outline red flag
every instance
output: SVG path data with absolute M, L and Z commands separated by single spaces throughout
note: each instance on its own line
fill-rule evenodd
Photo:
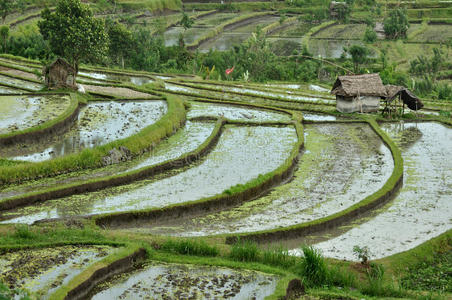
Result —
M 228 75 L 233 72 L 234 68 L 233 66 L 232 68 L 228 69 L 227 68 L 225 72 L 226 74 L 227 75 Z

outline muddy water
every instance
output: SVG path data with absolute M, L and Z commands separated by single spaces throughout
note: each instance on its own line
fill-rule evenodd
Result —
M 96 82 L 98 83 L 104 81 L 111 81 L 128 82 L 137 85 L 142 85 L 153 82 L 153 80 L 147 77 L 141 76 L 136 76 L 121 74 L 106 73 L 94 72 L 80 72 L 77 74 L 83 75 L 89 78 L 89 79 L 81 77 L 82 81 L 89 82 Z
M 0 83 L 5 84 L 11 85 L 17 88 L 25 88 L 37 91 L 41 90 L 44 86 L 44 85 L 29 81 L 14 78 L 2 75 L 0 75 Z
M 381 209 L 375 212 L 371 217 L 357 221 L 351 226 L 341 228 L 347 232 L 336 237 L 315 245 L 327 256 L 352 260 L 357 260 L 352 251 L 354 245 L 365 246 L 369 247 L 373 258 L 380 258 L 411 249 L 424 242 L 452 228 L 452 204 L 451 200 L 452 190 L 452 162 L 451 158 L 452 140 L 452 129 L 436 123 L 406 123 L 408 124 L 398 123 L 394 124 L 383 124 L 382 127 L 395 141 L 401 149 L 404 160 L 404 185 L 396 199 Z
M 113 253 L 114 249 L 106 246 L 90 246 L 81 248 L 73 246 L 66 246 L 62 247 L 27 250 L 22 250 L 5 254 L 0 257 L 0 281 L 2 281 L 11 288 L 18 289 L 26 289 L 39 299 L 49 299 L 51 294 L 57 290 L 62 285 L 66 284 L 73 278 L 95 262 L 100 260 L 109 254 Z
M 275 276 L 255 271 L 241 270 L 240 271 L 221 267 L 186 265 L 157 263 L 148 264 L 141 269 L 122 277 L 118 278 L 107 284 L 104 284 L 98 287 L 101 291 L 94 295 L 92 299 L 98 300 L 121 299 L 139 299 L 143 298 L 148 299 L 263 299 L 267 296 L 271 295 L 275 290 L 278 278 Z
M 20 195 L 29 192 L 54 186 L 76 182 L 82 182 L 91 179 L 119 174 L 149 166 L 161 163 L 168 160 L 176 158 L 197 148 L 210 136 L 214 128 L 214 123 L 198 122 L 193 122 L 187 121 L 184 127 L 167 139 L 156 145 L 149 154 L 142 158 L 112 166 L 101 168 L 95 170 L 75 172 L 51 178 L 46 178 L 29 182 L 19 185 L 10 186 L 0 191 L 0 199 Z
M 109 102 L 92 102 L 81 109 L 77 121 L 71 130 L 61 136 L 55 137 L 46 142 L 42 141 L 40 145 L 25 145 L 20 149 L 24 153 L 17 156 L 17 147 L 10 147 L 0 150 L 0 154 L 9 159 L 31 161 L 36 162 L 50 159 L 79 151 L 85 148 L 91 148 L 111 142 L 115 140 L 127 137 L 154 123 L 161 118 L 167 109 L 166 102 L 162 101 L 111 101 Z
M 31 223 L 37 220 L 50 218 L 75 216 L 135 210 L 160 207 L 199 199 L 220 194 L 227 189 L 238 184 L 242 184 L 279 167 L 288 156 L 297 138 L 294 127 L 239 127 L 227 126 L 224 131 L 216 148 L 209 153 L 204 160 L 187 169 L 172 176 L 171 172 L 164 174 L 159 178 L 139 181 L 132 184 L 111 188 L 96 192 L 48 201 L 42 204 L 6 212 L 2 214 L 2 218 L 13 218 L 5 222 L 20 222 Z
M 292 181 L 273 190 L 270 194 L 232 209 L 209 215 L 162 225 L 157 227 L 142 229 L 153 233 L 189 236 L 199 236 L 228 233 L 248 232 L 278 228 L 303 223 L 327 216 L 342 210 L 358 202 L 379 189 L 391 174 L 393 167 L 393 160 L 390 152 L 380 139 L 367 124 L 324 124 L 312 125 L 305 125 L 306 138 L 304 151 Z
M 254 109 L 247 107 L 220 105 L 208 103 L 191 102 L 191 107 L 189 112 L 187 115 L 188 118 L 192 118 L 204 116 L 215 117 L 223 117 L 232 120 L 266 122 L 264 121 L 283 122 L 290 122 L 292 117 L 288 114 L 280 113 L 267 110 L 262 110 Z
M 3 134 L 21 130 L 36 126 L 55 118 L 62 114 L 70 105 L 70 101 L 69 96 L 2 96 L 0 99 L 0 134 Z

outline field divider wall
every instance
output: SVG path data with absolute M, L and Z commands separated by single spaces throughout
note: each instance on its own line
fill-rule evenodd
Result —
M 81 299 L 85 299 L 96 285 L 118 274 L 133 270 L 136 264 L 146 259 L 147 253 L 145 249 L 137 245 L 132 245 L 120 250 L 116 253 L 110 255 L 98 262 L 97 261 L 75 277 L 67 284 L 59 288 L 56 292 L 51 295 L 51 299 L 69 299 L 74 300 Z

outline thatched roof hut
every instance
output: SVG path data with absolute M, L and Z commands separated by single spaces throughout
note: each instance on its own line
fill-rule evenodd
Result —
M 372 73 L 374 74 L 351 75 L 339 76 L 334 84 L 330 94 L 336 95 L 345 96 L 371 96 L 386 97 L 386 89 L 382 82 L 382 81 L 378 73 Z
M 385 86 L 387 94 L 386 101 L 389 103 L 398 97 L 412 110 L 418 110 L 422 108 L 423 104 L 419 98 L 406 88 L 402 86 L 391 85 L 387 85 Z
M 54 62 L 44 68 L 43 72 L 45 77 L 45 82 L 49 88 L 59 88 L 63 87 L 76 88 L 76 76 L 77 72 L 76 69 L 65 60 L 61 58 L 57 58 Z
M 330 94 L 336 95 L 336 107 L 339 112 L 373 112 L 378 111 L 380 103 L 380 98 L 386 98 L 387 94 L 385 86 L 383 84 L 379 74 L 373 73 L 375 74 L 351 75 L 339 76 L 333 86 Z

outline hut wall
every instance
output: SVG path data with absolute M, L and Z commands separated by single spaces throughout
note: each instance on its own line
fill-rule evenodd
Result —
M 340 112 L 344 113 L 361 112 L 374 112 L 378 111 L 380 103 L 380 98 L 378 97 L 371 96 L 351 97 L 347 97 L 336 95 L 336 109 Z

